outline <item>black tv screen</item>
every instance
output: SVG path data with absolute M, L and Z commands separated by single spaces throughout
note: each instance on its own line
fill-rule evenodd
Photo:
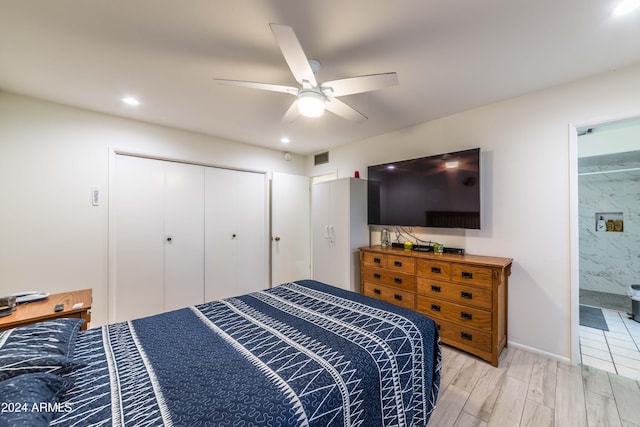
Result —
M 411 226 L 449 228 L 480 229 L 480 148 L 370 166 L 368 168 L 368 221 L 370 225 Z

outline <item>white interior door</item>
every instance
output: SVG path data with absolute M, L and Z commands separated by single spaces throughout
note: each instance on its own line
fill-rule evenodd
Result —
M 163 267 L 164 259 L 163 247 L 164 219 L 164 170 L 161 163 L 140 158 L 122 155 L 115 155 L 115 177 L 110 194 L 114 219 L 111 223 L 114 229 L 112 236 L 112 277 L 109 294 L 110 307 L 109 322 L 117 322 L 159 313 L 164 311 Z
M 274 286 L 291 281 L 310 278 L 311 274 L 310 265 L 311 261 L 310 252 L 310 181 L 308 177 L 274 172 L 271 184 L 271 234 L 272 238 L 271 263 L 271 284 Z
M 164 231 L 164 259 L 165 311 L 172 310 L 204 302 L 204 166 L 170 162 L 164 162 L 165 182 L 164 214 L 165 218 Z

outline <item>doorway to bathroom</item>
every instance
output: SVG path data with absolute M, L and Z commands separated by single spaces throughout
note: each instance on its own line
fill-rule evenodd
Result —
M 630 319 L 631 301 L 627 294 L 628 287 L 639 282 L 640 264 L 640 118 L 633 118 L 577 129 L 578 251 L 578 277 L 579 329 L 580 363 L 640 380 L 640 323 Z

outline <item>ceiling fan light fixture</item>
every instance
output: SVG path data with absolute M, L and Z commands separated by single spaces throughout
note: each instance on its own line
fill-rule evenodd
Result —
M 319 117 L 322 115 L 325 109 L 325 102 L 324 97 L 320 94 L 316 92 L 312 91 L 304 91 L 299 94 L 297 104 L 298 110 L 300 114 L 306 117 L 313 117 L 311 118 Z

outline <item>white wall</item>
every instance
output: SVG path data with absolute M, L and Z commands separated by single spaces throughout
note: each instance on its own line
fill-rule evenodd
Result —
M 509 343 L 513 345 L 531 349 L 562 359 L 570 359 L 572 354 L 570 318 L 571 314 L 571 287 L 570 198 L 569 124 L 597 122 L 640 113 L 640 64 L 592 78 L 475 109 L 330 150 L 330 163 L 314 168 L 311 157 L 307 162 L 308 175 L 316 175 L 337 169 L 340 177 L 349 176 L 357 169 L 365 179 L 367 165 L 477 147 L 481 147 L 482 230 L 438 234 L 434 240 L 441 241 L 445 246 L 464 247 L 468 253 L 509 257 L 514 259 L 509 285 Z
M 304 159 L 298 155 L 288 162 L 284 160 L 281 152 L 218 139 L 202 135 L 67 107 L 30 98 L 0 92 L 0 295 L 25 290 L 44 290 L 52 293 L 93 287 L 93 326 L 105 323 L 107 318 L 108 172 L 110 147 L 122 148 L 130 151 L 207 164 L 260 171 L 276 171 L 303 175 L 305 171 Z M 91 205 L 90 190 L 94 185 L 101 188 L 102 203 L 97 208 Z

